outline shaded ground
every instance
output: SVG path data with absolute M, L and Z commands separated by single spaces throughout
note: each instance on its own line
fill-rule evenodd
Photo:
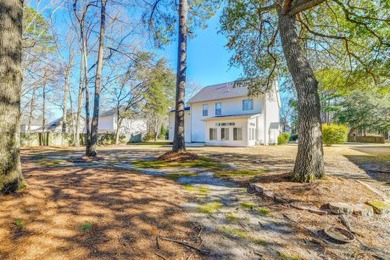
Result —
M 186 196 L 184 190 L 180 186 L 169 180 L 131 173 L 130 171 L 98 167 L 56 167 L 46 168 L 42 167 L 32 168 L 37 164 L 29 163 L 24 164 L 24 172 L 29 185 L 28 189 L 19 194 L 0 198 L 0 259 L 7 259 L 159 259 L 158 254 L 171 259 L 181 259 L 195 253 L 182 246 L 170 242 L 160 241 L 160 249 L 156 244 L 156 236 L 168 237 L 196 242 L 196 235 L 199 229 L 194 223 L 190 222 L 180 206 L 185 202 Z
M 140 259 L 159 258 L 156 253 L 168 259 L 174 258 L 247 259 L 384 259 L 390 252 L 390 227 L 388 218 L 349 216 L 349 220 L 358 233 L 358 239 L 347 245 L 334 244 L 324 239 L 321 229 L 333 226 L 343 227 L 337 215 L 319 215 L 290 207 L 290 203 L 276 203 L 246 192 L 247 183 L 253 182 L 270 185 L 279 192 L 298 202 L 309 202 L 317 206 L 330 201 L 361 202 L 371 199 L 378 199 L 378 195 L 354 180 L 360 180 L 368 183 L 382 192 L 386 192 L 386 183 L 363 169 L 369 158 L 371 167 L 387 167 L 386 155 L 375 156 L 375 148 L 365 152 L 345 146 L 325 147 L 327 179 L 313 184 L 300 184 L 287 181 L 282 177 L 291 170 L 297 146 L 242 148 L 202 147 L 189 149 L 194 153 L 214 159 L 240 171 L 222 168 L 219 172 L 215 164 L 199 163 L 197 168 L 162 165 L 156 168 L 140 169 L 135 175 L 134 165 L 147 166 L 149 161 L 165 152 L 170 148 L 144 145 L 146 146 L 106 147 L 99 150 L 99 161 L 85 162 L 82 151 L 55 149 L 44 151 L 37 149 L 23 151 L 23 162 L 30 186 L 25 192 L 15 197 L 0 198 L 1 204 L 6 206 L 0 208 L 0 255 L 4 258 L 61 258 L 81 258 Z M 159 240 L 160 250 L 156 244 L 156 236 L 178 239 L 209 253 L 203 254 L 175 243 Z M 353 161 L 352 156 L 361 156 L 359 161 Z M 147 161 L 143 163 L 132 164 L 141 160 Z M 21 229 L 18 220 L 24 221 Z M 387 151 L 387 146 L 379 148 Z M 18 242 L 28 246 L 19 246 Z

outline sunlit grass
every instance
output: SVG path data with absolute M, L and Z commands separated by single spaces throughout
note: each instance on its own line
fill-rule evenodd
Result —
M 218 202 L 211 202 L 199 206 L 198 208 L 200 213 L 210 214 L 218 210 L 223 207 L 222 203 Z
M 195 160 L 182 162 L 168 162 L 153 160 L 155 161 L 137 161 L 132 163 L 135 167 L 140 168 L 153 168 L 158 169 L 171 167 L 174 168 L 206 168 L 212 170 L 218 170 L 226 168 L 230 167 L 228 166 L 230 165 L 225 165 L 218 162 L 216 162 L 206 158 L 203 158 Z

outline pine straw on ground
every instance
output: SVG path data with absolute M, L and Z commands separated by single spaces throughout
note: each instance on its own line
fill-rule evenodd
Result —
M 199 156 L 195 154 L 187 152 L 174 152 L 171 151 L 167 152 L 157 158 L 158 161 L 169 162 L 183 162 L 197 160 L 199 159 Z
M 197 258 L 196 253 L 185 247 L 171 242 L 159 240 L 159 247 L 156 242 L 156 236 L 173 238 L 179 240 L 185 240 L 190 244 L 196 245 L 197 227 L 189 221 L 180 206 L 186 199 L 185 191 L 172 181 L 109 168 L 42 168 L 23 169 L 29 186 L 22 192 L 13 196 L 0 197 L 0 259 L 100 259 L 104 258 L 117 259 L 161 259 L 160 255 L 168 259 L 184 259 L 193 253 L 192 258 Z

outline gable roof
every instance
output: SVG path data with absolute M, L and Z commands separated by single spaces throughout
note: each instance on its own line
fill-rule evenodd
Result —
M 112 108 L 108 110 L 101 113 L 100 113 L 99 117 L 103 117 L 116 115 L 117 111 L 117 108 L 115 107 L 113 108 Z
M 203 88 L 194 96 L 187 103 L 192 103 L 206 101 L 224 99 L 228 98 L 243 97 L 247 97 L 249 92 L 248 88 L 244 81 L 234 81 L 225 83 L 208 86 Z

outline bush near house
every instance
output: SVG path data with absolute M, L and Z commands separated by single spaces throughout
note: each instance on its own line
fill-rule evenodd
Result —
M 323 143 L 328 146 L 330 146 L 333 144 L 338 144 L 343 143 L 347 141 L 348 129 L 346 126 L 340 125 L 323 125 L 322 128 Z
M 291 141 L 295 142 L 298 138 L 298 134 L 292 134 L 289 139 L 289 141 Z
M 283 133 L 281 133 L 278 137 L 278 145 L 286 144 L 289 140 L 290 136 L 290 134 L 285 132 Z

